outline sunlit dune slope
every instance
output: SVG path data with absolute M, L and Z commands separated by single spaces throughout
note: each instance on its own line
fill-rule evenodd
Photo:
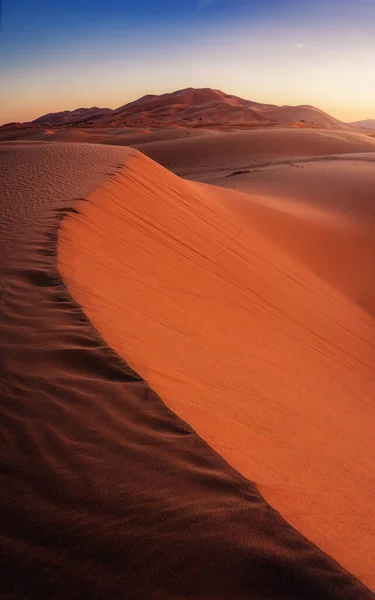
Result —
M 78 212 L 63 221 L 59 246 L 59 265 L 64 278 L 73 295 L 108 342 L 161 395 L 164 401 L 240 472 L 258 484 L 265 497 L 295 527 L 374 590 L 375 582 L 373 567 L 375 559 L 373 498 L 375 473 L 373 454 L 373 432 L 375 428 L 375 324 L 371 317 L 330 281 L 315 274 L 300 257 L 297 240 L 294 253 L 285 250 L 273 231 L 272 210 L 250 213 L 242 194 L 182 180 L 134 150 L 124 169 L 76 207 Z M 220 152 L 213 140 L 198 142 L 196 152 L 217 156 Z M 284 206 L 280 211 L 285 236 L 294 232 L 294 211 L 288 220 Z M 313 221 L 316 234 L 320 236 L 318 208 L 307 208 L 304 218 Z M 247 202 L 256 206 L 260 200 L 247 194 Z M 286 152 L 291 152 L 287 135 Z M 265 154 L 271 150 L 265 143 Z M 326 142 L 332 148 L 332 138 Z
M 221 186 L 261 195 L 261 200 L 249 202 L 248 196 L 227 200 L 231 210 L 238 210 L 241 216 L 246 215 L 265 234 L 269 236 L 294 256 L 299 258 L 319 275 L 323 277 L 369 313 L 375 317 L 375 153 L 371 153 L 300 159 L 252 168 L 241 172 L 228 171 L 226 175 L 219 173 L 211 181 Z

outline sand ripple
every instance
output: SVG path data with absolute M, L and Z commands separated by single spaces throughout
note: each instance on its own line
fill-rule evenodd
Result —
M 101 339 L 62 283 L 56 264 L 56 240 L 59 221 L 77 197 L 83 197 L 124 162 L 129 152 L 114 148 L 26 145 L 0 148 L 2 202 L 2 356 L 0 470 L 0 597 L 8 598 L 104 599 L 208 598 L 368 599 L 371 594 L 282 520 L 260 497 L 254 485 L 239 476 L 183 422 L 168 410 L 152 390 Z

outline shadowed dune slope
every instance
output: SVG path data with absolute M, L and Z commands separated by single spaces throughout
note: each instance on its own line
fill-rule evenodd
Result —
M 0 591 L 1 599 L 128 599 L 265 600 L 370 600 L 373 594 L 292 528 L 262 499 L 254 485 L 228 466 L 192 429 L 166 407 L 154 391 L 104 342 L 67 290 L 57 267 L 57 236 L 60 218 L 71 211 L 75 198 L 84 197 L 109 176 L 108 217 L 121 207 L 134 188 L 123 186 L 123 178 L 110 177 L 129 159 L 129 151 L 119 148 L 38 143 L 0 145 L 1 229 L 2 244 L 1 281 L 1 346 L 2 368 L 0 418 Z M 89 296 L 99 291 L 98 302 L 109 303 L 111 288 L 102 296 L 102 269 L 116 278 L 123 275 L 113 268 L 128 260 L 128 272 L 142 265 L 132 264 L 127 229 L 112 232 L 123 241 L 120 261 L 115 252 L 107 256 L 106 240 L 100 225 L 93 222 L 80 236 L 80 243 L 92 244 L 93 255 L 103 242 L 100 265 L 91 259 L 87 277 Z M 145 167 L 145 178 L 135 171 L 154 208 L 164 221 L 163 210 L 157 200 L 162 180 L 151 181 L 148 161 L 138 156 L 134 159 Z M 132 309 L 124 303 L 117 326 L 132 324 L 134 306 L 142 307 L 144 295 L 136 297 L 135 279 L 121 281 L 133 296 Z M 163 228 L 138 219 L 136 206 L 129 205 L 133 234 L 150 229 L 156 242 Z M 170 237 L 169 241 L 182 256 L 189 252 L 198 266 L 203 257 L 182 238 Z M 180 198 L 187 211 L 192 197 L 186 187 Z M 143 345 L 154 347 L 155 341 L 139 329 Z M 79 277 L 80 264 L 74 265 L 70 256 L 71 274 Z M 182 311 L 176 326 L 183 329 L 186 322 Z M 171 317 L 166 311 L 164 326 L 168 330 Z M 200 219 L 201 210 L 198 196 L 195 215 Z M 90 287 L 96 272 L 96 289 Z M 68 255 L 73 248 L 66 238 Z M 120 315 L 116 306 L 113 324 Z M 181 271 L 181 285 L 188 283 Z M 160 364 L 153 353 L 151 363 Z
M 332 285 L 315 274 L 297 257 L 287 253 L 260 227 L 261 219 L 268 220 L 267 212 L 251 220 L 242 205 L 246 195 L 182 180 L 139 153 L 133 153 L 124 170 L 91 195 L 88 202 L 77 202 L 77 213 L 63 222 L 59 248 L 60 268 L 71 291 L 103 336 L 149 383 L 173 409 L 241 473 L 258 484 L 268 500 L 299 530 L 371 587 L 375 588 L 373 566 L 375 557 L 373 496 L 374 488 L 373 432 L 375 424 L 374 320 Z M 288 219 L 281 223 L 287 236 Z M 249 204 L 261 201 L 247 195 Z
M 202 138 L 178 139 L 162 142 L 143 143 L 139 148 L 142 153 L 181 176 L 197 179 L 201 178 L 206 181 L 210 171 L 216 176 L 218 171 L 228 172 L 228 164 L 234 166 L 233 170 L 245 169 L 252 165 L 273 159 L 321 156 L 336 154 L 367 152 L 375 152 L 375 140 L 363 134 L 341 131 L 272 128 L 247 131 L 225 132 L 218 134 L 208 134 Z M 137 147 L 136 143 L 132 143 L 133 147 Z

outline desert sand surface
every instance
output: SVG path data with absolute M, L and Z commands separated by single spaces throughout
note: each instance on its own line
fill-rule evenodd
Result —
M 280 156 L 271 162 L 278 149 L 264 138 L 272 132 L 262 131 L 249 152 L 247 143 L 222 145 L 208 137 L 153 145 L 152 152 L 160 162 L 172 162 L 175 170 L 200 179 L 227 186 L 238 186 L 247 193 L 181 179 L 139 153 L 132 154 L 122 172 L 75 207 L 78 212 L 63 222 L 59 250 L 60 269 L 72 293 L 109 344 L 149 383 L 168 405 L 240 473 L 257 484 L 267 500 L 287 521 L 371 588 L 375 589 L 374 569 L 375 553 L 373 496 L 375 487 L 373 430 L 375 425 L 375 358 L 374 224 L 375 154 L 362 152 L 374 147 L 370 139 L 352 134 L 279 130 Z M 258 149 L 259 172 L 234 175 L 240 163 L 249 163 Z M 301 162 L 286 164 L 283 158 L 301 148 Z M 345 154 L 356 143 L 358 156 Z M 316 157 L 321 149 L 336 156 Z
M 299 259 L 373 317 L 375 316 L 375 287 L 373 274 L 375 270 L 375 212 L 374 208 L 375 166 L 375 153 L 360 153 L 274 162 L 263 166 L 259 164 L 243 171 L 231 171 L 224 175 L 220 173 L 212 176 L 211 183 L 261 196 L 258 201 L 250 202 L 246 196 L 236 202 L 230 202 L 231 208 L 245 214 L 266 235 L 275 241 L 292 255 Z
M 372 365 L 363 345 L 372 334 L 372 321 L 357 308 L 341 323 L 347 300 L 308 272 L 300 262 L 283 255 L 275 265 L 275 244 L 240 223 L 212 188 L 181 180 L 136 151 L 117 147 L 31 142 L 0 145 L 2 325 L 0 535 L 0 598 L 37 598 L 224 599 L 283 599 L 368 600 L 374 595 L 336 562 L 292 527 L 265 501 L 248 475 L 268 489 L 287 492 L 292 514 L 298 492 L 299 514 L 307 514 L 311 497 L 325 496 L 342 532 L 347 521 L 346 540 L 350 547 L 354 512 L 362 512 L 362 529 L 372 515 L 364 514 L 365 480 L 371 485 L 371 463 L 358 462 L 371 426 L 371 413 L 367 412 L 367 430 L 362 421 L 368 398 L 363 392 L 359 399 L 337 396 L 349 419 L 337 421 L 337 410 L 325 397 L 314 405 L 296 397 L 299 376 L 308 390 L 316 376 L 307 361 L 302 374 L 300 352 L 315 360 L 312 367 L 333 366 L 332 381 L 343 371 L 353 387 L 357 382 L 349 368 L 356 353 L 363 391 L 372 392 Z M 324 340 L 312 339 L 307 329 L 297 329 L 298 320 L 313 310 L 336 338 L 338 346 L 322 355 Z M 170 410 L 142 377 L 148 372 L 175 390 L 177 407 L 182 399 L 190 420 L 188 424 Z M 361 570 L 348 552 L 341 552 L 348 567 L 370 585 L 367 568 L 371 547 L 365 534 L 355 549 L 364 556 Z M 274 343 L 283 342 L 277 303 L 285 308 L 289 302 L 296 315 L 294 324 L 286 316 L 282 331 L 295 334 L 296 346 L 285 344 L 276 351 L 269 334 L 275 324 Z M 220 434 L 223 456 L 235 464 L 241 439 L 243 464 L 236 471 L 198 436 L 207 428 L 206 442 Z M 274 373 L 286 372 L 287 351 L 297 377 L 285 376 L 290 388 L 268 399 L 270 385 L 278 383 Z M 337 452 L 323 430 L 314 429 L 319 408 L 340 433 Z M 335 494 L 344 475 L 350 497 L 353 480 L 359 485 L 353 506 L 340 513 L 343 503 Z M 305 452 L 306 473 L 293 482 L 284 479 L 295 458 L 297 444 L 299 453 Z M 325 447 L 324 488 L 310 463 L 312 436 L 318 465 Z M 322 316 L 307 303 L 309 291 L 329 304 Z M 129 356 L 133 365 L 152 359 L 140 376 L 124 361 Z M 121 356 L 107 344 L 116 329 L 121 348 Z M 290 281 L 293 267 L 302 279 L 283 291 L 286 275 Z M 261 370 L 267 383 L 262 398 L 257 390 Z M 351 318 L 360 326 L 352 347 Z M 253 385 L 243 368 L 248 362 L 255 376 Z M 339 345 L 345 341 L 350 352 L 342 358 Z M 331 473 L 340 449 L 342 453 L 338 471 Z M 252 406 L 250 422 L 239 425 Z M 74 300 L 62 279 L 60 268 L 74 295 Z M 261 290 L 274 305 L 255 295 Z M 158 262 L 152 254 L 155 249 L 162 251 Z M 190 426 L 199 421 L 198 435 Z M 331 305 L 337 309 L 331 324 Z M 58 247 L 59 226 L 63 223 Z
M 172 124 L 156 127 L 145 118 L 140 124 L 129 127 L 119 123 L 112 126 L 78 127 L 33 127 L 9 129 L 0 129 L 0 141 L 37 141 L 106 144 L 132 146 L 137 147 L 142 145 L 142 152 L 161 163 L 171 168 L 192 164 L 192 174 L 197 177 L 197 160 L 205 169 L 208 161 L 212 161 L 215 169 L 219 168 L 221 160 L 225 159 L 224 166 L 228 166 L 228 157 L 233 162 L 248 158 L 320 156 L 327 154 L 374 151 L 374 143 L 370 131 L 366 132 L 358 130 L 351 131 L 325 128 L 316 128 L 300 123 L 294 126 L 290 124 L 259 124 L 243 125 L 227 120 L 218 121 L 210 125 Z M 186 138 L 192 138 L 187 146 L 185 143 Z M 223 155 L 222 147 L 226 149 Z
M 319 157 L 339 154 L 375 152 L 375 139 L 363 134 L 343 131 L 282 128 L 263 129 L 249 131 L 239 131 L 208 134 L 199 139 L 179 140 L 169 140 L 167 144 L 162 142 L 144 143 L 138 147 L 134 144 L 144 154 L 181 176 L 210 182 L 212 178 L 216 178 L 221 170 L 224 175 L 240 170 L 252 169 L 258 164 L 264 165 L 266 161 L 278 161 L 288 159 L 311 157 Z
M 165 141 L 192 136 L 202 136 L 208 133 L 206 129 L 194 129 L 176 126 L 153 130 L 145 128 L 128 127 L 115 127 L 111 128 L 107 127 L 91 129 L 83 128 L 78 129 L 66 128 L 57 129 L 53 127 L 49 128 L 30 128 L 26 130 L 20 130 L 0 132 L 0 142 L 19 141 L 28 141 L 33 142 L 38 141 L 59 142 L 104 144 L 130 146 L 147 142 L 156 142 Z
M 366 131 L 374 131 L 375 129 L 375 119 L 366 119 L 361 121 L 351 122 L 350 124 L 353 129 L 358 129 Z

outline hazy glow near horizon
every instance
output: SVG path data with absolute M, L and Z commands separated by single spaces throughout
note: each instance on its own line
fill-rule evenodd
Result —
M 0 123 L 31 120 L 45 113 L 91 105 L 114 108 L 147 93 L 159 94 L 187 87 L 210 87 L 260 102 L 279 104 L 312 104 L 345 121 L 375 118 L 375 0 L 273 0 L 139 0 L 132 2 L 125 0 L 66 0 L 62 3 L 55 0 L 4 0 L 0 36 Z

